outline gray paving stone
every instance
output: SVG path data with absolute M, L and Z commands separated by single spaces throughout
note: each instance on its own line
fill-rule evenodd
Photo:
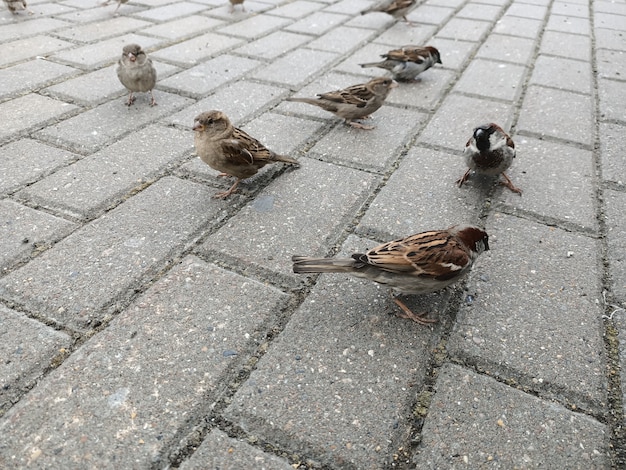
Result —
M 89 43 L 132 32 L 152 24 L 149 22 L 123 16 L 118 16 L 105 21 L 98 22 L 79 25 L 57 32 L 56 35 L 64 39 L 85 43 Z
M 468 3 L 460 9 L 455 15 L 456 18 L 461 18 L 494 22 L 501 14 L 503 10 L 503 6 L 499 5 L 487 5 L 480 3 Z M 536 7 L 525 6 L 524 10 L 529 10 Z
M 439 25 L 445 23 L 454 13 L 454 8 L 448 8 L 441 6 L 436 6 L 425 4 L 421 4 L 409 12 L 407 17 L 410 21 L 422 23 Z
M 105 103 L 59 123 L 47 127 L 37 133 L 38 137 L 48 141 L 60 143 L 71 147 L 82 153 L 91 153 L 98 150 L 104 145 L 117 140 L 130 132 L 157 120 L 161 117 L 190 104 L 192 100 L 160 91 L 156 91 L 155 95 L 158 105 L 153 107 L 149 106 L 149 94 L 137 93 L 137 100 L 133 106 L 127 108 L 124 97 Z
M 42 35 L 38 35 L 29 38 L 21 39 L 6 43 L 0 45 L 0 66 L 4 66 L 40 56 L 48 56 L 59 50 L 66 49 L 74 45 L 70 42 L 57 39 Z
M 432 45 L 438 49 L 441 55 L 442 64 L 444 68 L 458 70 L 462 69 L 473 54 L 478 45 L 473 42 L 452 40 L 443 38 L 436 36 L 430 41 L 430 45 Z
M 426 120 L 427 116 L 421 112 L 387 106 L 384 106 L 372 115 L 372 119 L 366 120 L 368 125 L 375 125 L 375 129 L 367 131 L 340 124 L 317 143 L 310 151 L 313 154 L 322 156 L 324 160 L 338 162 L 346 162 L 352 166 L 369 169 L 381 172 L 397 159 L 402 148 L 413 135 L 417 128 L 422 126 Z
M 461 5 L 465 3 L 465 0 L 428 0 L 424 2 L 424 4 L 429 5 L 439 6 L 452 8 L 455 9 L 459 8 Z M 485 3 L 487 2 L 482 2 Z
M 220 20 L 200 15 L 192 15 L 141 29 L 141 34 L 153 35 L 173 40 L 179 40 L 216 27 L 225 23 Z
M 166 166 L 171 165 L 193 149 L 193 139 L 191 133 L 169 127 L 153 125 L 135 132 L 115 143 L 62 169 L 19 192 L 17 196 L 23 200 L 32 201 L 44 207 L 60 208 L 80 218 L 92 218 L 98 213 L 116 203 L 134 189 L 154 179 Z
M 75 10 L 74 8 L 56 3 L 48 2 L 50 3 L 44 3 L 38 4 L 33 6 L 33 10 L 34 14 L 43 15 L 58 15 Z M 29 7 L 31 4 L 29 1 Z
M 21 139 L 0 148 L 0 173 L 5 176 L 0 181 L 0 193 L 13 192 L 21 186 L 35 181 L 42 176 L 53 171 L 57 168 L 79 158 L 79 156 L 67 151 L 46 145 L 30 139 Z
M 291 51 L 253 74 L 253 78 L 289 85 L 295 87 L 300 86 L 313 75 L 318 74 L 337 58 L 337 54 L 330 52 L 307 49 L 302 48 Z
M 438 36 L 457 40 L 476 41 L 481 41 L 491 26 L 490 22 L 480 21 L 458 18 L 455 17 L 448 22 L 446 24 L 442 29 L 437 32 Z
M 594 15 L 594 27 L 599 28 L 603 28 L 612 29 L 620 31 L 624 31 L 626 29 L 624 26 L 624 14 L 618 15 L 611 13 L 603 13 L 599 12 Z M 588 30 L 583 29 L 579 32 L 583 34 L 588 34 Z
M 626 15 L 626 7 L 622 4 L 616 3 L 612 1 L 596 1 L 593 4 L 594 13 L 595 12 L 613 13 L 619 15 Z
M 39 248 L 57 241 L 74 229 L 76 225 L 65 220 L 53 216 L 49 214 L 26 207 L 8 199 L 0 200 L 0 269 L 2 274 L 6 273 L 15 263 L 25 261 Z
M 134 16 L 154 21 L 166 21 L 183 16 L 193 14 L 207 10 L 207 7 L 196 3 L 180 1 L 175 3 L 155 8 L 151 8 L 141 12 L 135 13 Z
M 45 124 L 53 120 L 58 119 L 78 109 L 76 106 L 32 93 L 0 104 L 0 115 L 7 116 L 11 116 L 11 119 L 5 119 L 0 122 L 0 140 L 15 136 L 19 134 L 27 132 Z
M 547 6 L 543 5 L 531 5 L 524 3 L 512 3 L 506 11 L 506 15 L 519 17 L 528 18 L 539 20 L 544 20 L 546 16 L 548 10 Z M 554 14 L 554 9 L 550 12 Z
M 490 251 L 481 256 L 469 279 L 468 290 L 473 297 L 471 304 L 462 305 L 449 344 L 450 355 L 475 365 L 506 382 L 513 378 L 515 383 L 580 408 L 604 412 L 607 396 L 606 363 L 602 336 L 601 277 L 602 268 L 599 264 L 599 243 L 592 238 L 507 215 L 496 213 L 491 216 L 486 228 L 490 236 Z
M 402 106 L 413 106 L 425 110 L 432 110 L 442 100 L 449 88 L 450 84 L 456 75 L 451 71 L 435 67 L 419 75 L 419 80 L 414 83 L 401 83 L 399 87 L 395 88 L 388 98 L 386 99 L 386 103 L 393 103 Z
M 476 223 L 476 217 L 483 204 L 483 192 L 473 188 L 458 188 L 455 182 L 466 170 L 462 156 L 419 147 L 413 147 L 370 205 L 357 226 L 357 233 L 362 236 L 385 240 L 391 240 L 428 230 L 443 229 L 453 225 L 465 223 Z
M 610 190 L 603 192 L 606 199 L 606 215 L 605 219 L 607 226 L 608 254 L 612 293 L 620 301 L 622 308 L 626 302 L 626 242 L 626 223 L 623 216 L 623 209 L 626 202 L 626 197 L 624 193 Z M 623 343 L 621 348 L 624 349 Z
M 234 439 L 218 429 L 213 429 L 208 435 L 201 445 L 190 458 L 182 463 L 179 468 L 183 470 L 201 470 L 209 468 L 218 468 L 222 470 L 239 470 L 245 468 L 264 470 L 274 469 L 279 470 L 293 470 L 288 461 L 271 454 L 262 451 L 240 440 Z
M 161 40 L 141 35 L 131 33 L 97 42 L 97 44 L 88 44 L 83 46 L 62 51 L 52 55 L 53 59 L 73 66 L 85 70 L 91 70 L 99 68 L 103 66 L 115 63 L 121 55 L 124 45 L 132 43 L 137 43 L 146 51 L 162 42 Z
M 407 25 L 403 22 L 397 22 L 387 29 L 376 39 L 376 42 L 392 46 L 388 49 L 394 49 L 405 44 L 414 44 L 419 45 L 424 43 L 430 38 L 431 38 L 437 29 L 435 26 L 431 25 L 417 24 L 414 26 Z M 390 15 L 380 14 L 385 19 L 390 19 Z
M 624 82 L 605 79 L 600 78 L 598 81 L 598 89 L 600 116 L 604 119 L 609 119 L 622 122 L 626 122 L 626 118 L 624 111 L 626 104 L 626 89 L 624 86 Z
M 316 12 L 294 23 L 284 29 L 288 31 L 302 34 L 317 35 L 315 36 L 321 35 L 344 22 L 349 18 L 346 16 L 341 14 L 322 12 Z
M 597 51 L 596 56 L 596 60 L 598 76 L 604 78 L 610 78 L 618 80 L 624 80 L 626 77 L 626 51 L 620 51 L 602 50 L 603 49 Z
M 602 48 L 626 51 L 626 36 L 621 31 L 599 28 L 595 28 L 596 48 Z
M 50 61 L 36 59 L 3 69 L 0 75 L 0 98 L 7 98 L 11 96 L 28 91 L 34 91 L 50 83 L 80 73 L 77 69 L 54 63 Z
M 373 32 L 365 29 L 339 26 L 324 34 L 308 44 L 308 48 L 339 53 L 346 53 L 356 48 L 360 45 L 369 42 L 373 36 Z
M 195 65 L 206 60 L 210 57 L 215 56 L 219 53 L 243 43 L 242 40 L 214 33 L 208 33 L 193 38 L 156 51 L 150 56 L 164 61 L 183 66 Z
M 558 31 L 562 32 L 586 35 L 590 35 L 590 30 L 589 19 L 558 15 L 551 15 L 546 26 L 546 30 Z M 599 23 L 596 16 L 595 22 L 596 26 L 604 26 Z
M 535 62 L 529 84 L 549 86 L 563 90 L 568 90 L 586 94 L 591 94 L 592 82 L 591 64 L 576 60 L 539 55 Z
M 395 23 L 394 18 L 388 15 L 380 13 L 370 13 L 370 14 L 354 16 L 345 23 L 343 24 L 346 26 L 377 30 L 378 31 L 382 30 Z M 371 2 L 367 2 L 367 6 L 371 5 Z
M 602 177 L 604 181 L 610 181 L 621 186 L 626 185 L 626 156 L 621 148 L 624 135 L 626 135 L 626 127 L 615 124 L 600 123 L 599 128 L 600 148 L 602 172 Z
M 530 62 L 535 50 L 535 42 L 533 39 L 523 38 L 498 34 L 491 34 L 484 42 L 478 51 L 475 57 L 516 63 L 526 65 Z M 563 45 L 559 43 L 559 50 Z
M 295 0 L 295 1 L 284 4 L 273 9 L 268 14 L 279 16 L 296 19 L 301 18 L 321 9 L 325 6 L 319 3 L 305 0 Z
M 546 31 L 543 36 L 540 49 L 540 53 L 558 56 L 590 62 L 591 62 L 591 42 L 589 37 L 581 35 L 557 32 L 555 31 Z
M 94 336 L 52 373 L 5 416 L 0 425 L 7 438 L 0 450 L 1 458 L 20 466 L 25 465 L 37 448 L 45 464 L 60 468 L 72 468 L 78 460 L 100 468 L 108 468 L 112 466 L 145 468 L 163 459 L 161 453 L 174 440 L 178 430 L 186 428 L 195 414 L 207 412 L 211 403 L 224 389 L 219 380 L 237 361 L 238 355 L 244 355 L 262 339 L 258 329 L 284 303 L 286 296 L 279 291 L 205 263 L 195 257 L 187 257 L 116 318 L 107 329 Z M 245 298 L 255 297 L 254 314 L 250 316 L 250 306 Z
M 2 278 L 0 282 L 0 297 L 25 305 L 30 310 L 59 323 L 80 330 L 96 327 L 126 294 L 133 291 L 142 277 L 153 275 L 175 251 L 183 248 L 201 227 L 216 215 L 218 208 L 212 197 L 212 191 L 204 186 L 168 176 L 152 185 L 106 215 L 92 222 L 63 240 L 23 267 Z
M 546 402 L 491 379 L 455 365 L 445 365 L 440 374 L 422 433 L 423 437 L 418 452 L 412 463 L 419 468 L 525 468 L 549 466 L 572 468 L 584 466 L 588 468 L 605 468 L 609 466 L 608 449 L 609 431 L 605 425 L 589 417 L 571 411 L 561 406 Z
M 472 98 L 454 94 L 447 96 L 419 138 L 419 142 L 425 142 L 433 145 L 446 147 L 458 151 L 462 151 L 471 135 L 474 128 L 482 123 L 495 122 L 505 129 L 509 129 L 512 118 L 512 106 L 486 99 Z
M 313 254 L 327 251 L 329 246 L 336 240 L 342 226 L 353 217 L 377 178 L 371 174 L 306 158 L 300 158 L 301 167 L 284 173 L 258 194 L 254 200 L 240 211 L 202 245 L 201 250 L 209 256 L 216 254 L 248 269 L 264 270 L 267 276 L 275 276 L 281 281 L 294 285 L 297 279 L 292 272 L 291 256 L 302 251 L 304 247 Z M 302 220 L 306 220 L 310 230 L 302 231 Z M 241 233 L 249 234 L 244 238 L 239 237 Z
M 552 220 L 558 220 L 570 224 L 575 224 L 589 230 L 597 230 L 594 186 L 593 181 L 595 172 L 592 152 L 563 144 L 514 135 L 516 145 L 517 155 L 513 165 L 507 173 L 518 187 L 524 191 L 522 197 L 503 188 L 502 195 L 507 204 Z M 558 198 L 553 195 L 558 194 Z
M 285 329 L 272 345 L 249 378 L 240 388 L 226 412 L 226 417 L 249 432 L 293 451 L 315 456 L 315 460 L 332 468 L 380 469 L 391 463 L 394 438 L 408 434 L 410 424 L 405 408 L 408 398 L 419 389 L 427 364 L 432 332 L 389 314 L 393 309 L 387 290 L 368 281 L 332 274 L 322 276 L 303 304 L 292 316 Z M 363 250 L 372 243 L 352 237 L 346 242 L 344 252 Z M 315 331 L 314 337 L 303 336 L 302 331 Z M 303 247 L 310 246 L 303 242 L 298 253 L 303 253 Z
M 355 75 L 361 75 L 369 77 L 383 76 L 388 74 L 386 70 L 378 68 L 362 68 L 359 64 L 363 63 L 374 62 L 382 60 L 381 55 L 386 53 L 393 47 L 373 42 L 368 42 L 357 49 L 342 62 L 338 64 L 333 68 L 333 72 L 337 71 Z M 370 80 L 364 78 L 363 81 Z M 396 88 L 393 92 L 397 91 Z
M 585 18 L 589 18 L 589 7 L 585 4 L 578 4 L 567 2 L 554 2 L 551 10 L 551 14 L 556 14 L 561 15 L 578 17 Z
M 174 114 L 164 120 L 169 123 L 187 127 L 191 129 L 196 116 L 205 111 L 216 109 L 224 112 L 235 125 L 244 119 L 279 99 L 288 93 L 285 89 L 244 80 L 239 80 L 220 88 L 217 92 Z
M 492 98 L 510 101 L 516 101 L 519 97 L 522 91 L 522 86 L 526 73 L 526 67 L 503 62 L 496 62 L 489 60 L 476 59 L 471 62 L 454 88 L 454 91 L 477 95 Z M 482 78 L 489 76 L 488 85 Z
M 332 3 L 323 10 L 327 12 L 340 13 L 348 15 L 354 15 L 354 13 L 362 11 L 372 4 L 366 0 L 339 0 L 339 1 Z
M 241 37 L 248 39 L 254 39 L 265 35 L 270 32 L 283 28 L 287 25 L 292 24 L 291 20 L 285 18 L 275 17 L 267 15 L 257 15 L 241 21 L 222 27 L 218 29 L 218 33 Z
M 508 15 L 504 15 L 496 24 L 492 32 L 493 33 L 523 37 L 534 39 L 538 37 L 542 26 L 542 21 L 537 20 Z
M 232 22 L 234 20 L 242 20 L 251 16 L 263 13 L 273 8 L 272 2 L 257 2 L 253 0 L 245 3 L 246 10 L 245 12 L 238 8 L 232 11 L 229 4 L 215 0 L 210 0 L 207 2 L 202 0 L 198 3 L 206 3 L 216 7 L 211 9 L 206 13 L 212 17 L 216 17 L 228 22 Z
M 549 136 L 580 143 L 591 147 L 593 141 L 592 122 L 592 106 L 590 97 L 570 92 L 536 86 L 529 86 L 521 110 L 517 126 L 518 132 L 528 132 L 543 136 Z
M 3 359 L 0 363 L 0 417 L 6 412 L 14 400 L 16 400 L 33 381 L 40 377 L 61 349 L 70 345 L 71 339 L 67 334 L 57 331 L 22 314 L 0 305 L 0 349 Z
M 18 39 L 33 35 L 44 33 L 62 28 L 72 24 L 65 21 L 53 18 L 39 18 L 29 21 L 22 21 L 18 23 L 10 24 L 3 24 L 0 30 L 0 41 L 4 42 L 14 39 Z
M 234 52 L 250 56 L 255 58 L 270 59 L 274 59 L 285 53 L 294 49 L 302 45 L 311 40 L 310 36 L 300 35 L 283 31 L 277 31 L 255 41 L 249 42 L 243 46 L 234 50 Z

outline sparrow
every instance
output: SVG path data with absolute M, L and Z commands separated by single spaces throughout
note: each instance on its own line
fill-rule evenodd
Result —
M 421 324 L 433 323 L 437 320 L 425 318 L 425 314 L 415 314 L 400 300 L 394 296 L 394 292 L 410 294 L 423 294 L 438 291 L 456 282 L 469 272 L 474 262 L 481 253 L 489 249 L 487 232 L 475 226 L 457 225 L 444 230 L 423 232 L 382 244 L 364 253 L 355 253 L 349 258 L 314 258 L 299 256 L 292 256 L 294 273 L 348 273 L 354 276 L 368 279 L 390 287 L 393 301 L 402 311 L 400 317 L 411 319 Z
M 114 9 L 113 15 L 116 15 L 117 11 L 121 5 L 122 4 L 124 4 L 128 2 L 128 0 L 115 0 L 113 1 L 117 1 L 118 4 L 115 10 Z M 111 0 L 106 0 L 100 4 L 103 6 L 105 6 L 109 4 Z
M 356 128 L 370 130 L 375 128 L 353 121 L 357 119 L 366 118 L 381 107 L 391 89 L 397 86 L 396 82 L 390 78 L 377 77 L 364 84 L 359 84 L 343 89 L 320 94 L 317 95 L 318 98 L 299 98 L 293 97 L 287 98 L 287 101 L 303 102 L 317 106 L 338 116 L 344 119 L 346 124 Z
M 500 183 L 508 188 L 512 191 L 521 195 L 522 190 L 514 185 L 505 172 L 511 165 L 516 153 L 514 143 L 510 136 L 499 126 L 494 123 L 488 123 L 475 128 L 472 136 L 467 143 L 464 150 L 465 162 L 469 168 L 462 177 L 456 181 L 460 187 L 468 180 L 472 170 L 485 175 L 496 176 L 500 174 L 504 177 L 505 181 Z
M 151 97 L 150 107 L 157 104 L 152 91 L 155 85 L 157 76 L 156 71 L 151 61 L 138 44 L 129 44 L 123 47 L 122 57 L 118 60 L 117 74 L 120 81 L 130 92 L 126 106 L 130 106 L 135 102 L 134 92 L 149 92 Z
M 360 64 L 362 68 L 373 67 L 377 67 L 389 70 L 393 75 L 394 79 L 400 81 L 410 81 L 415 80 L 417 76 L 437 63 L 442 64 L 439 51 L 435 47 L 429 46 L 423 47 L 411 45 L 407 45 L 399 49 L 395 49 L 381 55 L 385 60 L 378 62 Z
M 411 24 L 413 23 L 406 18 L 406 15 L 415 3 L 415 0 L 382 0 L 381 2 L 361 12 L 362 15 L 372 12 L 379 12 L 386 13 L 397 19 L 403 18 L 406 23 Z
M 214 110 L 202 113 L 195 118 L 193 129 L 195 133 L 195 145 L 197 153 L 201 160 L 214 169 L 222 172 L 221 176 L 233 176 L 238 178 L 228 191 L 217 193 L 215 197 L 224 199 L 233 193 L 241 180 L 255 175 L 259 169 L 270 163 L 281 162 L 299 166 L 297 161 L 286 156 L 279 155 L 268 149 L 261 143 L 242 130 L 233 126 L 227 116 L 220 111 Z
M 244 0 L 229 0 L 230 4 L 231 4 L 230 9 L 230 13 L 234 12 L 235 8 L 235 5 L 241 5 L 241 8 L 242 12 L 245 12 Z
M 9 11 L 13 14 L 17 14 L 17 10 L 18 8 L 25 11 L 30 15 L 34 14 L 28 9 L 26 0 L 4 0 L 4 2 L 7 6 Z

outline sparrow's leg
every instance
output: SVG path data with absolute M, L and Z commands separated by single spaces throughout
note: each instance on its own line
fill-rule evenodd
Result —
M 375 129 L 375 126 L 365 125 L 355 121 L 347 120 L 346 119 L 346 124 L 350 125 L 351 127 L 366 130 L 370 130 Z
M 216 198 L 224 199 L 233 193 L 237 187 L 241 179 L 237 179 L 237 180 L 231 187 L 228 191 L 216 193 L 214 196 Z
M 116 16 L 117 14 L 117 12 L 120 6 L 121 6 L 121 2 L 118 2 L 117 6 L 113 13 L 113 16 Z
M 471 169 L 468 169 L 463 176 L 456 181 L 456 183 L 460 186 L 458 187 L 462 187 L 463 183 L 466 182 L 469 178 L 471 171 Z
M 130 92 L 126 105 L 129 106 L 131 106 L 134 102 L 136 98 L 136 97 L 133 96 L 133 92 Z
M 149 91 L 151 98 L 150 106 L 154 106 L 157 105 L 156 101 L 153 95 L 153 91 L 151 90 Z
M 416 314 L 413 312 L 400 300 L 391 292 L 392 299 L 395 304 L 399 306 L 403 313 L 395 314 L 400 317 L 410 319 L 422 325 L 427 325 L 438 322 L 434 319 L 425 318 L 427 313 L 420 314 Z
M 518 193 L 521 197 L 522 191 L 522 190 L 514 185 L 508 176 L 503 172 L 502 175 L 505 178 L 506 182 L 502 182 L 502 180 L 500 183 L 508 188 L 513 192 Z

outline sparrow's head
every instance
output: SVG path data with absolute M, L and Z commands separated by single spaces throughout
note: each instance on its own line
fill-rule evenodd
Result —
M 454 226 L 449 229 L 451 233 L 455 233 L 456 235 L 463 243 L 466 246 L 477 255 L 489 250 L 488 238 L 488 234 L 483 230 L 478 227 L 466 225 L 464 226 Z
M 508 135 L 503 131 L 501 127 L 494 123 L 489 123 L 476 127 L 473 132 L 473 137 L 476 143 L 478 150 L 482 152 L 487 151 L 495 147 L 495 144 L 499 141 L 508 138 Z
M 194 119 L 193 131 L 213 133 L 222 131 L 231 126 L 230 120 L 228 118 L 223 112 L 215 110 L 203 112 Z
M 426 49 L 429 50 L 430 53 L 433 58 L 435 64 L 436 63 L 442 64 L 439 51 L 434 47 L 430 46 L 426 46 Z
M 369 81 L 366 86 L 374 93 L 377 95 L 383 95 L 385 96 L 389 93 L 390 89 L 397 87 L 398 83 L 394 80 L 390 78 L 386 77 L 378 77 Z
M 124 46 L 122 56 L 124 58 L 128 58 L 131 62 L 135 62 L 138 56 L 145 55 L 144 51 L 142 49 L 140 45 L 134 44 L 129 44 Z

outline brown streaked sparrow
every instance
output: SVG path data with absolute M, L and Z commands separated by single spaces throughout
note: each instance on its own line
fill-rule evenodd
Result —
M 348 273 L 354 276 L 364 278 L 391 287 L 393 300 L 404 312 L 398 316 L 411 319 L 421 324 L 433 323 L 437 320 L 425 318 L 425 314 L 415 314 L 400 300 L 393 296 L 393 291 L 409 294 L 423 294 L 438 291 L 456 282 L 468 273 L 477 257 L 484 251 L 489 250 L 487 233 L 478 227 L 458 224 L 445 230 L 424 232 L 382 244 L 364 253 L 354 253 L 351 258 L 312 258 L 300 256 L 292 256 L 294 273 Z
M 237 179 L 230 189 L 224 192 L 216 193 L 215 198 L 226 198 L 235 191 L 240 181 L 256 174 L 259 169 L 270 163 L 281 162 L 299 166 L 298 162 L 290 157 L 279 155 L 268 149 L 260 142 L 243 131 L 233 126 L 227 116 L 220 111 L 214 110 L 202 113 L 195 118 L 193 129 L 195 133 L 195 145 L 197 153 L 201 160 L 214 169 L 222 172 L 221 176 L 233 176 Z
M 408 45 L 398 49 L 393 50 L 381 55 L 385 60 L 378 62 L 360 64 L 362 68 L 373 67 L 382 68 L 388 70 L 392 73 L 395 80 L 402 81 L 411 81 L 416 79 L 417 75 L 428 69 L 437 63 L 441 64 L 440 53 L 435 47 L 429 46 L 422 47 L 418 46 Z
M 126 105 L 130 106 L 135 102 L 134 92 L 149 92 L 151 97 L 150 107 L 157 104 L 153 95 L 153 89 L 156 83 L 157 74 L 151 60 L 138 44 L 129 44 L 123 47 L 122 57 L 118 60 L 117 74 L 120 81 L 130 92 Z
M 121 5 L 126 3 L 130 0 L 113 0 L 116 1 L 118 3 L 116 8 L 113 12 L 113 15 L 116 15 L 118 10 Z M 105 6 L 109 4 L 111 0 L 106 0 L 100 4 L 103 6 Z
M 355 85 L 344 89 L 318 94 L 318 98 L 299 98 L 293 97 L 287 98 L 287 101 L 302 102 L 317 106 L 338 116 L 344 119 L 346 124 L 356 128 L 369 130 L 375 128 L 353 121 L 357 119 L 366 118 L 382 106 L 391 89 L 397 86 L 396 82 L 390 78 L 381 77 L 377 77 L 364 84 Z
M 500 183 L 508 188 L 512 191 L 521 195 L 522 190 L 514 185 L 505 172 L 511 165 L 516 153 L 514 143 L 510 137 L 501 127 L 494 123 L 490 123 L 479 126 L 474 129 L 473 134 L 465 146 L 464 155 L 468 169 L 463 176 L 456 181 L 460 187 L 469 179 L 472 169 L 478 173 L 492 176 L 496 176 L 500 174 L 504 177 L 505 181 Z
M 7 6 L 8 10 L 13 14 L 17 14 L 17 12 L 18 8 L 25 11 L 30 15 L 34 13 L 28 9 L 26 0 L 4 0 L 4 2 Z
M 244 12 L 245 12 L 244 0 L 229 0 L 230 4 L 230 10 L 231 14 L 235 9 L 235 5 L 241 5 L 241 11 Z
M 386 13 L 392 16 L 396 19 L 403 18 L 406 23 L 411 24 L 413 23 L 406 18 L 406 15 L 415 3 L 415 0 L 382 0 L 381 2 L 361 12 L 362 15 L 372 12 L 379 12 Z

